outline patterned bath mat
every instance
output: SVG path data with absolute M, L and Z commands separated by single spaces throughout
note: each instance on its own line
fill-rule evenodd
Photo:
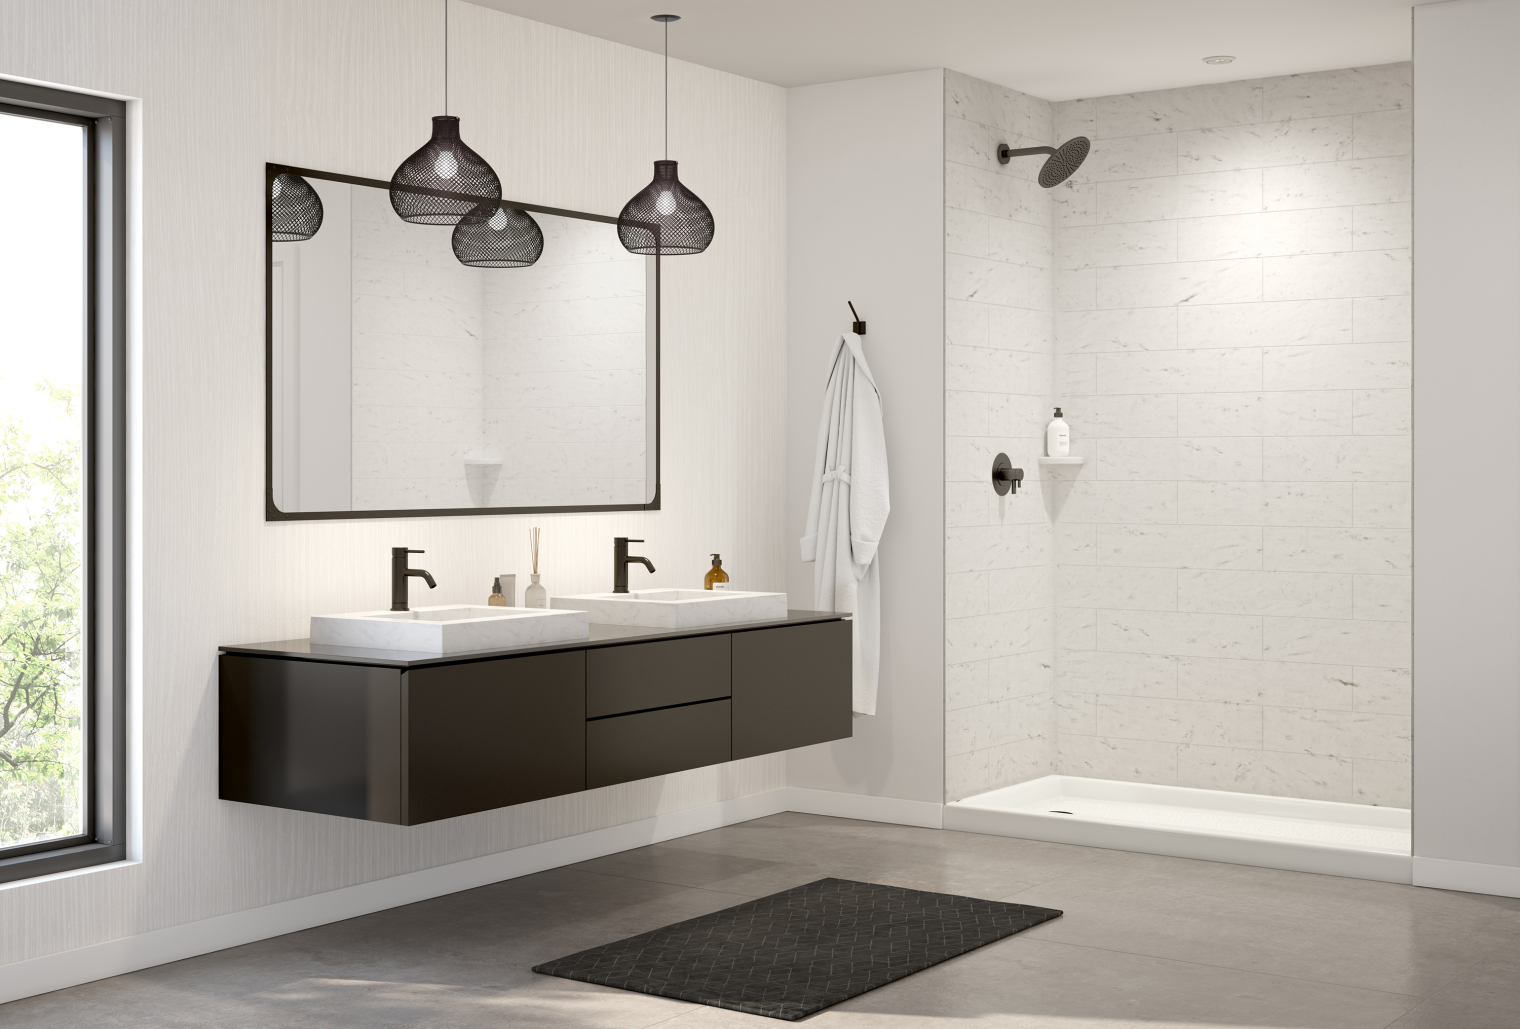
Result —
M 1058 910 L 830 878 L 534 966 L 534 972 L 792 1021 L 1063 914 Z

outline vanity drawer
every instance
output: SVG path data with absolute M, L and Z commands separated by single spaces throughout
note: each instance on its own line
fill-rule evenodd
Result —
M 659 710 L 603 718 L 586 722 L 586 787 L 590 789 L 729 761 L 731 757 L 731 701 L 724 699 Z
M 586 651 L 586 718 L 596 718 L 727 697 L 731 695 L 731 637 L 727 634 L 712 635 L 593 649 Z

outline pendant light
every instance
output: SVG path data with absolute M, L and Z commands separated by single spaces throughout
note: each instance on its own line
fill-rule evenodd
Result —
M 544 239 L 541 229 L 528 212 L 485 201 L 459 221 L 452 234 L 452 248 L 457 259 L 466 266 L 485 268 L 515 268 L 531 266 L 540 258 L 544 247 Z
M 403 187 L 463 194 L 478 198 L 499 199 L 502 194 L 499 178 L 487 162 L 460 140 L 459 117 L 448 115 L 448 0 L 444 0 L 444 115 L 433 117 L 432 138 L 399 166 L 390 180 L 390 197 L 393 208 L 404 221 L 420 224 L 453 225 L 473 210 L 480 200 L 462 200 L 409 191 Z
M 677 14 L 652 15 L 652 19 L 665 25 L 665 160 L 654 161 L 654 177 L 650 184 L 630 199 L 620 213 L 618 221 L 619 237 L 625 249 L 636 254 L 662 256 L 690 255 L 703 252 L 711 242 L 716 228 L 712 213 L 702 201 L 679 181 L 676 161 L 668 160 L 668 41 L 669 23 L 680 19 Z
M 320 197 L 313 187 L 302 176 L 289 172 L 281 172 L 270 182 L 269 207 L 271 241 L 288 242 L 309 240 L 319 230 L 323 220 L 324 210 Z

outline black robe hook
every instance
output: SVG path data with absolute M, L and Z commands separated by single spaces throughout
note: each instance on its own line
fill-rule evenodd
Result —
M 852 332 L 863 337 L 866 333 L 866 323 L 860 319 L 853 305 L 853 302 L 846 301 L 853 315 Z

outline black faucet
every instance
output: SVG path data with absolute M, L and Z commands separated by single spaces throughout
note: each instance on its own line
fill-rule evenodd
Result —
M 409 554 L 421 554 L 423 550 L 410 550 L 404 547 L 392 547 L 391 558 L 392 611 L 408 611 L 409 587 L 408 578 L 414 576 L 423 578 L 430 588 L 436 588 L 436 582 L 427 570 L 409 568 Z
M 628 594 L 628 565 L 635 562 L 642 563 L 652 574 L 657 569 L 646 557 L 628 555 L 628 546 L 629 542 L 644 542 L 644 540 L 615 537 L 614 542 L 614 584 L 613 593 L 618 594 Z

